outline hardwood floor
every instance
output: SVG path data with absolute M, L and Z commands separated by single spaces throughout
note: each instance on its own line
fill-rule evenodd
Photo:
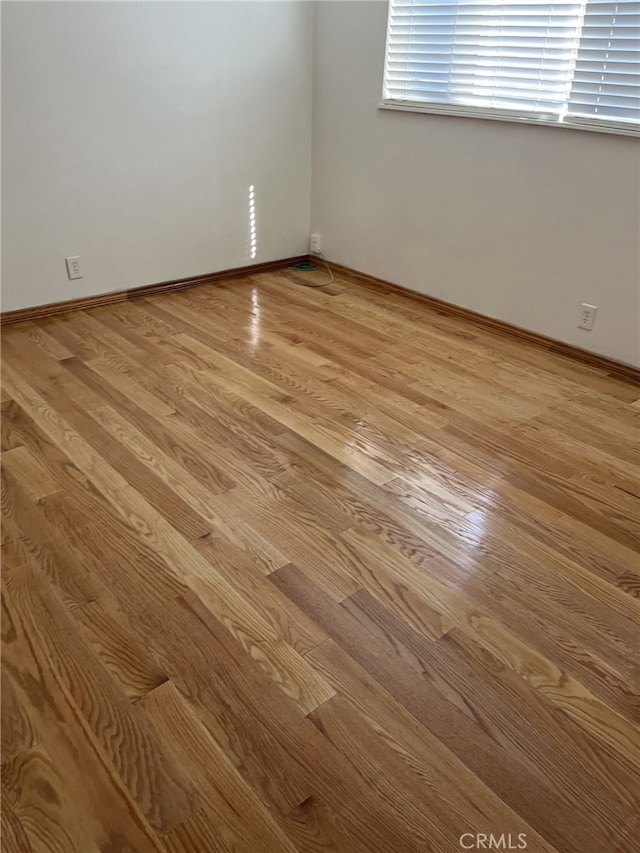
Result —
M 3 657 L 2 702 L 2 835 L 4 853 L 126 853 L 436 853 L 472 849 L 523 849 L 541 853 L 621 853 L 638 849 L 639 773 L 638 430 L 640 389 L 595 369 L 449 317 L 397 294 L 383 293 L 341 276 L 327 290 L 303 289 L 279 272 L 12 326 L 3 335 L 2 457 Z

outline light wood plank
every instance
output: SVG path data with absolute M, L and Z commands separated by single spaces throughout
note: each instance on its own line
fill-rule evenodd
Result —
M 3 849 L 23 853 L 39 850 L 273 853 L 450 853 L 464 832 L 526 835 L 528 848 L 548 853 L 630 853 L 639 847 L 640 687 L 637 659 L 640 624 L 638 388 L 623 380 L 342 275 L 328 288 L 308 289 L 284 270 L 54 317 L 3 329 L 2 449 L 3 675 Z

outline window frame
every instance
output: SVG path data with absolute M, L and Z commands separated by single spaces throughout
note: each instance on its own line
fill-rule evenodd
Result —
M 587 131 L 640 138 L 640 125 L 633 125 L 626 122 L 617 122 L 613 119 L 608 121 L 592 121 L 588 117 L 582 118 L 574 116 L 567 117 L 554 115 L 488 107 L 479 107 L 423 101 L 401 101 L 393 99 L 385 99 L 387 60 L 391 21 L 391 0 L 387 0 L 387 26 L 385 36 L 382 96 L 377 109 L 384 110 L 465 118 L 478 118 L 488 120 Z

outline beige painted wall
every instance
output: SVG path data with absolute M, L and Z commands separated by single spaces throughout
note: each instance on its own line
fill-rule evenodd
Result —
M 385 2 L 317 2 L 315 12 L 313 135 L 312 231 L 321 231 L 325 255 L 348 266 L 627 363 L 639 363 L 640 309 L 639 233 L 640 143 L 633 138 L 566 129 L 518 125 L 504 122 L 377 110 L 381 96 L 387 7 Z M 597 304 L 599 311 L 593 332 L 576 328 L 581 302 Z
M 325 254 L 349 266 L 625 362 L 639 363 L 639 141 L 582 131 L 379 110 L 387 8 L 385 2 L 320 2 L 314 3 L 3 3 L 3 310 L 7 310 L 182 277 L 300 253 L 307 249 L 312 178 L 311 229 L 322 232 Z M 599 305 L 596 327 L 590 334 L 575 327 L 582 301 Z M 257 253 L 250 257 L 248 190 L 255 185 Z M 68 281 L 63 258 L 77 253 L 82 256 L 84 279 Z M 312 44 L 313 48 L 313 129 L 311 123 Z
M 13 309 L 158 282 L 306 252 L 309 230 L 312 7 L 307 3 L 269 2 L 248 3 L 10 2 L 2 7 L 3 255 L 3 310 Z M 249 187 L 254 184 L 257 237 L 256 257 L 252 259 L 249 235 Z M 85 278 L 68 281 L 63 258 L 80 254 Z

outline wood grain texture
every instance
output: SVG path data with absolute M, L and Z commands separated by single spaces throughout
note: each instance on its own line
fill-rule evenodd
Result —
M 4 330 L 2 410 L 2 833 L 6 851 L 226 853 L 448 853 L 459 849 L 462 833 L 526 836 L 527 848 L 542 853 L 630 853 L 640 845 L 639 514 L 638 389 L 610 364 L 582 363 L 452 310 L 338 272 L 330 289 L 305 289 L 278 271 L 244 272 L 232 281 L 114 300 L 12 325 Z
M 0 325 L 8 325 L 65 314 L 71 311 L 79 311 L 105 305 L 112 305 L 149 296 L 168 293 L 236 278 L 242 278 L 250 274 L 290 267 L 296 263 L 307 260 L 308 256 L 303 255 L 204 274 L 187 278 L 156 283 L 126 290 L 114 291 L 108 293 L 9 311 L 0 313 Z
M 425 304 L 443 314 L 458 317 L 494 332 L 519 339 L 543 348 L 552 353 L 575 359 L 594 366 L 615 376 L 632 379 L 637 384 L 640 380 L 640 372 L 638 368 L 579 348 L 454 304 L 352 269 L 332 262 L 334 270 L 369 287 L 397 293 Z

